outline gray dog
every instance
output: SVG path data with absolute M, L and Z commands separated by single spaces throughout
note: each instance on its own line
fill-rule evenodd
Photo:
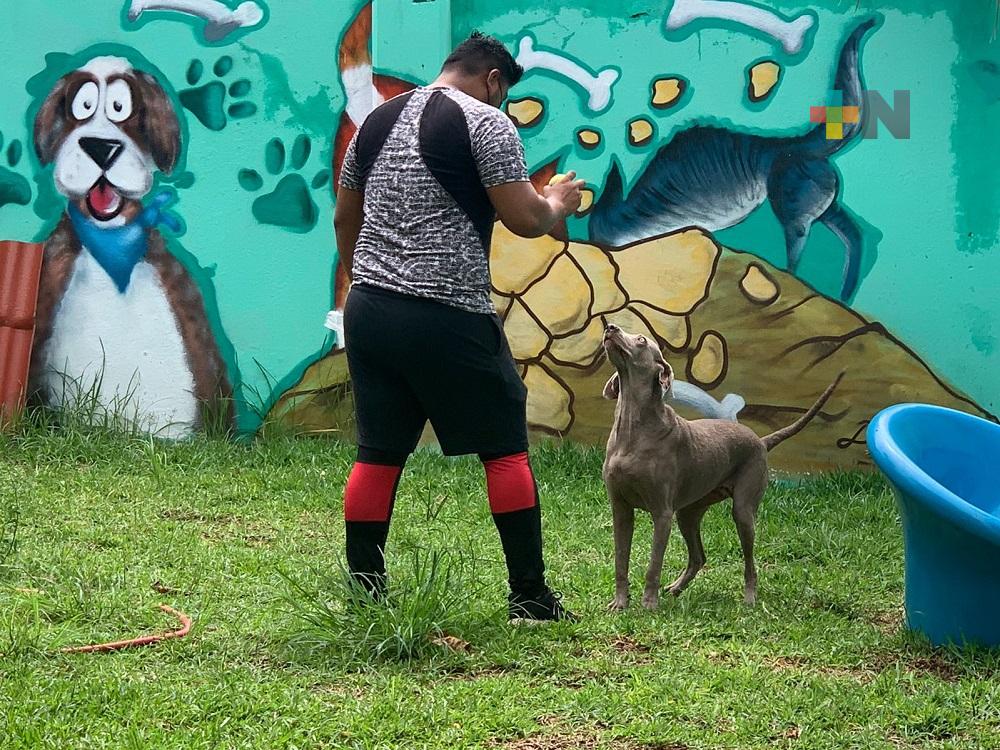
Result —
M 679 596 L 706 563 L 699 526 L 705 512 L 714 503 L 733 497 L 733 515 L 744 556 L 745 600 L 748 605 L 756 603 L 756 575 L 753 552 L 756 513 L 768 483 L 767 452 L 805 427 L 819 412 L 839 382 L 843 373 L 828 387 L 813 406 L 793 424 L 762 438 L 745 426 L 723 419 L 684 420 L 662 400 L 672 387 L 673 371 L 656 346 L 642 336 L 629 334 L 610 324 L 604 335 L 604 348 L 617 371 L 605 385 L 604 396 L 617 402 L 603 473 L 613 513 L 615 553 L 615 597 L 609 607 L 615 611 L 629 606 L 628 573 L 636 507 L 652 514 L 654 532 L 642 603 L 649 610 L 658 606 L 663 559 L 674 515 L 688 548 L 688 566 L 668 590 Z

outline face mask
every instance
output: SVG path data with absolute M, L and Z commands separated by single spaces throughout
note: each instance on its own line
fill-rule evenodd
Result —
M 489 78 L 486 82 L 487 92 L 487 103 L 491 106 L 499 109 L 501 106 L 505 97 L 503 95 L 502 86 L 498 84 L 496 93 L 497 97 L 495 101 L 491 88 Z

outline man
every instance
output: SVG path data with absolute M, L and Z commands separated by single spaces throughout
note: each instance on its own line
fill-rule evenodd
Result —
M 509 574 L 509 614 L 511 621 L 575 619 L 545 583 L 539 501 L 527 453 L 526 392 L 490 297 L 489 250 L 492 227 L 497 216 L 512 232 L 529 237 L 541 236 L 579 207 L 581 182 L 572 173 L 539 196 L 530 183 L 521 142 L 511 120 L 498 108 L 524 72 L 498 40 L 475 33 L 452 52 L 433 84 L 393 98 L 373 111 L 351 141 L 343 162 L 335 212 L 335 226 L 341 262 L 353 283 L 345 308 L 345 339 L 355 401 L 359 453 L 344 493 L 348 565 L 356 579 L 378 598 L 385 588 L 384 551 L 397 485 L 408 455 L 414 450 L 428 418 L 445 455 L 477 454 L 484 464 L 491 512 L 500 535 Z

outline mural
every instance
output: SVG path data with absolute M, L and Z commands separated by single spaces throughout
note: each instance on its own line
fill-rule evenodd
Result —
M 329 95 L 335 67 L 293 80 L 299 70 L 247 44 L 250 33 L 266 47 L 271 31 L 284 38 L 301 17 L 285 15 L 272 24 L 265 1 L 236 3 L 213 0 L 103 0 L 78 19 L 74 3 L 54 0 L 75 24 L 59 41 L 79 53 L 43 52 L 39 47 L 61 9 L 27 4 L 13 10 L 18 27 L 27 30 L 18 59 L 5 69 L 4 150 L 0 157 L 0 236 L 45 243 L 29 382 L 32 400 L 61 408 L 74 408 L 103 423 L 112 417 L 164 438 L 184 438 L 201 431 L 223 434 L 256 431 L 271 399 L 283 390 L 281 378 L 292 378 L 327 345 L 322 327 L 301 325 L 330 305 L 331 290 L 322 280 L 335 258 L 331 235 L 313 232 L 331 208 L 328 136 L 341 102 Z M 274 247 L 271 231 L 311 237 L 307 249 L 276 284 L 254 282 L 264 267 L 253 248 Z M 283 281 L 296 289 L 296 306 L 273 300 L 259 319 L 243 307 L 258 289 L 281 289 Z M 339 36 L 345 21 L 330 11 L 314 31 L 326 38 Z M 300 332 L 272 340 L 263 328 L 279 320 L 297 324 Z M 303 249 L 290 239 L 280 246 L 296 254 Z M 250 363 L 245 373 L 240 366 L 238 352 Z
M 454 42 L 477 28 L 500 36 L 528 71 L 505 105 L 523 137 L 534 184 L 573 168 L 587 181 L 582 207 L 550 236 L 526 241 L 497 226 L 492 260 L 495 299 L 529 390 L 529 417 L 534 434 L 603 443 L 612 413 L 599 394 L 610 369 L 599 348 L 599 328 L 608 321 L 657 339 L 678 374 L 675 401 L 684 412 L 742 421 L 762 433 L 798 414 L 842 368 L 848 375 L 814 427 L 774 455 L 775 467 L 798 471 L 865 464 L 864 425 L 880 407 L 900 400 L 929 400 L 985 415 L 999 410 L 998 300 L 988 289 L 1000 270 L 996 174 L 1000 155 L 981 147 L 981 132 L 996 123 L 998 54 L 967 16 L 925 0 L 880 6 L 877 15 L 829 0 L 804 8 L 738 0 L 673 0 L 654 10 L 638 0 L 584 0 L 556 12 L 536 0 L 450 0 Z M 10 40 L 0 119 L 0 240 L 46 246 L 30 377 L 36 398 L 56 405 L 88 399 L 108 411 L 125 411 L 156 435 L 179 438 L 209 429 L 252 434 L 269 422 L 324 434 L 351 436 L 350 384 L 338 335 L 322 327 L 327 311 L 342 310 L 349 283 L 337 263 L 331 221 L 334 190 L 347 144 L 372 107 L 427 80 L 420 4 L 400 3 L 399 13 L 413 13 L 412 33 L 372 62 L 373 6 L 360 0 L 303 8 L 257 0 L 94 0 L 83 15 L 71 0 L 12 5 L 10 23 L 26 32 Z M 912 90 L 912 139 L 865 138 L 867 90 Z
M 65 213 L 45 243 L 29 387 L 44 401 L 55 406 L 76 406 L 87 401 L 165 437 L 183 437 L 212 420 L 232 423 L 231 387 L 205 313 L 201 292 L 181 263 L 169 252 L 157 227 L 162 224 L 177 233 L 182 224 L 164 208 L 174 195 L 159 191 L 143 205 L 153 186 L 154 169 L 169 175 L 177 165 L 182 147 L 180 125 L 172 102 L 157 78 L 121 57 L 97 56 L 59 78 L 38 109 L 34 123 L 34 145 L 40 165 L 50 166 L 57 191 L 67 199 Z
M 679 127 L 665 139 L 659 117 L 686 109 L 700 84 L 685 73 L 657 74 L 647 89 L 649 115 L 630 111 L 619 146 L 599 118 L 613 109 L 628 76 L 620 68 L 542 45 L 539 24 L 506 35 L 528 73 L 505 107 L 525 138 L 537 188 L 558 172 L 574 168 L 587 177 L 586 159 L 606 155 L 609 167 L 602 183 L 589 184 L 577 219 L 545 238 L 519 239 L 497 223 L 491 259 L 495 301 L 529 391 L 529 422 L 534 433 L 600 444 L 605 441 L 613 410 L 600 393 L 611 371 L 601 347 L 602 328 L 609 321 L 657 341 L 682 380 L 675 383 L 674 406 L 687 415 L 740 420 L 763 435 L 805 411 L 816 393 L 844 369 L 848 374 L 812 430 L 774 459 L 775 467 L 795 472 L 870 466 L 862 435 L 872 415 L 888 403 L 924 399 L 990 417 L 988 412 L 946 382 L 883 325 L 848 307 L 862 282 L 863 226 L 840 202 L 844 183 L 831 158 L 858 142 L 866 114 L 863 106 L 862 43 L 880 24 L 875 17 L 850 22 L 836 48 L 828 84 L 843 93 L 842 106 L 858 114 L 843 123 L 839 137 L 828 140 L 826 124 L 810 124 L 808 106 L 803 108 L 804 134 L 770 135 L 700 123 Z M 753 113 L 771 105 L 793 56 L 808 55 L 819 20 L 811 11 L 790 19 L 746 2 L 676 1 L 664 23 L 667 38 L 681 37 L 720 21 L 746 27 L 780 45 L 780 51 L 758 56 L 744 66 L 744 106 Z M 352 433 L 351 389 L 343 352 L 336 350 L 314 364 L 276 406 L 271 417 L 310 430 Z M 745 220 L 766 203 L 782 229 L 786 269 L 762 255 L 728 248 L 714 235 Z M 796 274 L 814 222 L 822 224 L 841 243 L 840 257 L 822 259 L 839 269 L 835 295 L 820 294 Z M 550 145 L 537 135 L 568 117 L 578 151 Z M 568 88 L 565 100 L 579 107 L 556 110 L 538 75 Z M 629 191 L 622 164 L 631 154 L 656 145 L 652 154 L 633 164 Z M 375 83 L 374 98 L 358 103 L 369 108 L 390 95 L 385 78 Z M 346 145 L 360 118 L 343 121 L 338 139 Z M 337 303 L 341 310 L 347 287 L 341 273 Z M 361 16 L 348 35 L 369 32 Z M 354 58 L 354 67 L 371 64 L 364 54 Z M 395 94 L 410 85 L 392 78 Z

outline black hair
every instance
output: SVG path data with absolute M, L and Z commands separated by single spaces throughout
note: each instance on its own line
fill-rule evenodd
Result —
M 516 85 L 525 71 L 516 61 L 500 40 L 494 37 L 485 35 L 477 31 L 473 31 L 469 38 L 458 45 L 444 62 L 442 69 L 458 67 L 467 75 L 477 75 L 493 69 L 499 70 L 502 77 L 509 86 Z

